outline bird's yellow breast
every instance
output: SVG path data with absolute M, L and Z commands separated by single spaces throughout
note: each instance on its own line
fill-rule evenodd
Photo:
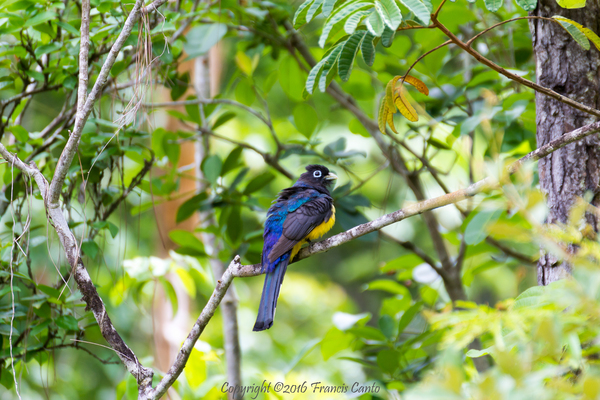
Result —
M 304 240 L 295 245 L 292 250 L 290 260 L 293 260 L 296 255 L 299 251 L 303 244 L 309 241 L 315 240 L 321 237 L 331 229 L 335 223 L 335 208 L 332 204 L 332 214 L 329 219 L 313 229 L 307 236 Z

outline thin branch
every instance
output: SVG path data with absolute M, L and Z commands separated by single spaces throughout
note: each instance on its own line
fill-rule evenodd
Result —
M 595 116 L 600 118 L 600 110 L 595 109 L 575 101 L 548 88 L 544 87 L 508 71 L 485 57 L 461 40 L 450 31 L 441 23 L 437 19 L 437 17 L 432 16 L 433 23 L 455 44 L 473 57 L 481 63 L 512 80 L 536 91 L 537 92 L 544 94 L 581 111 Z
M 498 27 L 507 23 L 525 19 L 538 19 L 550 21 L 555 23 L 560 24 L 557 20 L 551 18 L 535 16 L 521 16 L 523 17 L 518 17 L 507 20 L 502 21 L 491 26 L 480 32 L 467 41 L 466 44 L 467 46 L 471 46 L 473 42 L 481 36 L 494 29 Z
M 261 113 L 245 105 L 235 101 L 226 99 L 197 99 L 193 100 L 175 101 L 170 102 L 152 103 L 143 103 L 142 106 L 147 108 L 160 107 L 169 107 L 190 105 L 194 105 L 221 104 L 225 104 L 237 107 L 242 109 L 253 115 L 262 121 L 267 127 L 271 128 L 271 125 L 268 119 L 264 117 Z
M 279 162 L 277 158 L 268 153 L 264 152 L 253 146 L 247 143 L 238 141 L 216 133 L 208 128 L 201 128 L 200 130 L 203 134 L 207 134 L 216 138 L 236 145 L 253 151 L 260 155 L 266 163 L 291 180 L 294 180 L 294 175 L 283 167 Z
M 114 327 L 106 311 L 104 304 L 95 287 L 81 259 L 77 241 L 68 224 L 61 208 L 50 203 L 49 183 L 34 163 L 26 164 L 0 144 L 0 154 L 8 162 L 36 181 L 37 186 L 39 187 L 49 221 L 54 228 L 65 251 L 68 262 L 72 269 L 75 280 L 86 304 L 86 308 L 91 310 L 97 322 L 102 335 L 119 357 L 129 372 L 135 377 L 138 382 L 141 394 L 147 392 L 151 385 L 153 373 L 151 369 L 143 367 L 133 352 L 125 343 Z
M 86 101 L 84 106 L 78 114 L 74 128 L 58 161 L 52 181 L 50 185 L 49 196 L 49 202 L 54 206 L 58 204 L 63 184 L 70 166 L 77 151 L 83 128 L 93 108 L 95 102 L 101 93 L 106 83 L 111 69 L 115 62 L 118 55 L 132 31 L 136 22 L 140 16 L 140 11 L 144 1 L 142 0 L 136 0 L 135 5 L 126 20 L 123 28 L 117 39 L 111 48 L 103 65 L 96 81 Z
M 145 15 L 157 10 L 161 6 L 167 2 L 167 0 L 154 0 L 152 3 L 147 6 L 142 8 L 141 11 L 142 14 Z
M 58 85 L 45 86 L 29 91 L 24 91 L 19 94 L 4 100 L 0 101 L 0 109 L 12 102 L 19 101 L 25 97 L 44 92 L 56 90 L 61 88 L 63 86 L 56 84 Z
M 160 399 L 174 383 L 183 370 L 194 346 L 196 342 L 212 317 L 232 282 L 234 276 L 234 271 L 241 269 L 240 257 L 236 256 L 225 271 L 222 277 L 218 280 L 215 288 L 212 294 L 178 353 L 175 361 L 171 367 L 148 398 L 149 400 Z
M 408 241 L 403 241 L 396 238 L 380 230 L 378 232 L 381 237 L 386 240 L 397 244 L 412 252 L 433 268 L 439 275 L 443 277 L 445 275 L 445 271 L 441 268 L 439 263 L 437 262 L 424 251 L 412 243 Z
M 90 44 L 90 0 L 82 0 L 81 9 L 80 45 L 79 60 L 79 72 L 78 76 L 79 80 L 77 96 L 77 105 L 76 124 L 83 116 L 83 106 L 84 108 L 87 93 L 88 83 L 88 59 Z

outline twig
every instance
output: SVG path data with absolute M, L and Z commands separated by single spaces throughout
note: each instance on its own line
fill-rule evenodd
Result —
M 89 31 L 90 29 L 90 0 L 82 0 L 81 14 L 80 41 L 79 64 L 79 72 L 78 76 L 79 80 L 77 96 L 77 103 L 76 124 L 84 116 L 83 111 L 83 106 L 84 108 L 87 93 L 88 81 L 88 57 L 90 45 Z
M 58 205 L 61 190 L 69 168 L 77 151 L 83 128 L 93 108 L 95 102 L 101 93 L 109 75 L 111 69 L 115 62 L 120 51 L 124 45 L 140 15 L 140 10 L 143 4 L 144 0 L 136 0 L 135 5 L 126 20 L 123 28 L 117 39 L 111 48 L 103 65 L 96 81 L 90 93 L 87 97 L 85 104 L 78 115 L 74 128 L 57 163 L 53 179 L 50 185 L 49 196 L 49 203 L 54 206 Z
M 461 40 L 450 31 L 441 23 L 437 19 L 437 17 L 432 16 L 432 21 L 451 41 L 476 59 L 481 63 L 489 67 L 510 79 L 525 86 L 535 90 L 537 92 L 544 94 L 583 112 L 599 117 L 600 117 L 600 110 L 595 109 L 575 101 L 548 88 L 544 87 L 517 75 L 512 73 L 501 67 L 485 57 Z
M 169 107 L 190 105 L 194 105 L 221 104 L 225 104 L 237 107 L 242 109 L 250 113 L 262 121 L 267 127 L 271 128 L 271 125 L 268 119 L 264 117 L 261 113 L 245 105 L 235 101 L 226 99 L 197 99 L 193 100 L 175 101 L 170 102 L 152 103 L 143 103 L 142 106 L 146 108 L 159 107 Z
M 523 17 L 518 17 L 507 20 L 502 21 L 491 26 L 480 32 L 467 41 L 466 44 L 467 46 L 471 46 L 474 41 L 481 36 L 494 29 L 498 27 L 507 23 L 525 19 L 538 19 L 550 21 L 555 23 L 560 24 L 557 20 L 551 18 L 535 16 L 521 16 Z

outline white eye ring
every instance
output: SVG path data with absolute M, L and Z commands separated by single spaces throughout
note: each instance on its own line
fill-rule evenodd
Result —
M 318 170 L 314 172 L 313 175 L 316 178 L 318 178 L 322 176 L 322 172 L 319 170 Z

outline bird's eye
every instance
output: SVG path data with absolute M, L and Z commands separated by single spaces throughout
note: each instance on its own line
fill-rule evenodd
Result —
M 313 176 L 316 178 L 320 178 L 322 176 L 322 172 L 319 170 L 315 171 L 314 170 Z

